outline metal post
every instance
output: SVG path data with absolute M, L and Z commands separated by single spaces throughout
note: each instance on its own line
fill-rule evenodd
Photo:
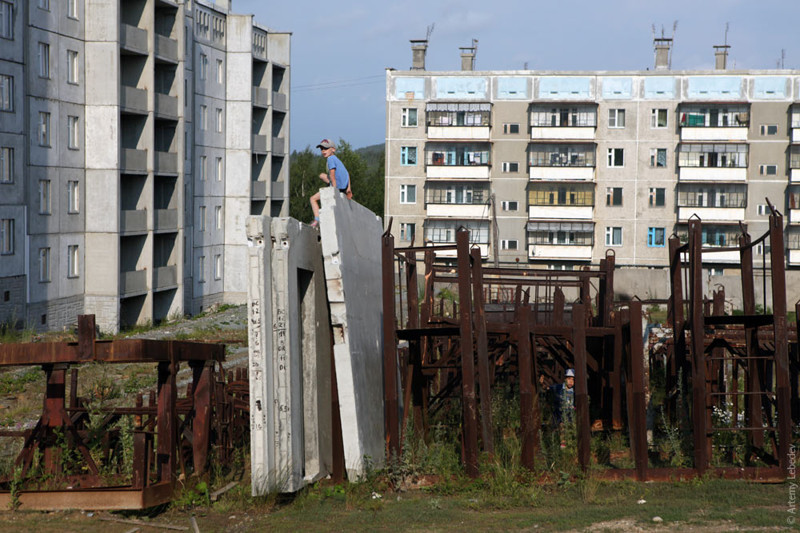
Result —
M 629 332 L 630 336 L 629 353 L 630 375 L 632 395 L 631 402 L 631 416 L 629 420 L 631 447 L 634 453 L 634 460 L 636 465 L 637 477 L 640 481 L 645 481 L 647 476 L 648 456 L 646 429 L 646 407 L 645 396 L 644 353 L 642 322 L 642 305 L 640 301 L 634 300 L 629 303 Z
M 490 368 L 488 352 L 488 340 L 483 295 L 481 256 L 480 249 L 474 247 L 471 251 L 471 269 L 473 297 L 474 321 L 476 332 L 476 344 L 478 377 L 480 398 L 481 426 L 483 449 L 491 455 L 494 454 L 490 375 Z
M 535 449 L 534 442 L 535 436 L 538 432 L 538 428 L 534 426 L 534 393 L 533 384 L 534 378 L 532 369 L 531 322 L 531 307 L 526 303 L 519 308 L 518 323 L 516 330 L 520 394 L 520 424 L 522 445 L 521 454 L 521 465 L 533 471 L 535 464 Z
M 202 474 L 205 470 L 207 462 L 210 439 L 211 423 L 211 393 L 214 361 L 205 361 L 192 364 L 193 379 L 192 391 L 194 408 L 194 417 L 192 421 L 193 446 L 193 466 L 195 474 Z
M 588 469 L 590 461 L 590 446 L 591 432 L 588 397 L 588 382 L 586 340 L 586 326 L 585 322 L 586 304 L 573 304 L 572 311 L 573 345 L 575 364 L 575 421 L 577 429 L 578 447 L 578 459 L 580 467 L 584 472 Z
M 459 309 L 462 384 L 463 437 L 466 473 L 473 478 L 478 476 L 478 445 L 477 414 L 475 392 L 475 376 L 474 353 L 471 308 L 470 280 L 469 233 L 466 229 L 460 228 L 456 236 L 457 250 Z
M 760 366 L 755 358 L 758 352 L 757 328 L 753 326 L 749 322 L 745 322 L 745 344 L 747 360 L 746 364 L 747 368 L 745 392 L 749 393 L 745 397 L 746 426 L 752 428 L 762 426 L 762 404 L 760 378 Z M 743 310 L 745 316 L 755 316 L 755 296 L 751 239 L 749 234 L 745 233 L 740 238 L 740 252 Z M 747 430 L 749 444 L 756 448 L 764 448 L 763 430 Z
M 692 415 L 695 467 L 699 475 L 703 475 L 709 466 L 709 447 L 706 401 L 706 364 L 704 350 L 704 340 L 705 326 L 703 312 L 701 221 L 695 218 L 689 220 L 689 248 L 691 320 L 692 348 Z
M 399 457 L 401 452 L 400 443 L 400 432 L 398 416 L 398 398 L 397 375 L 398 367 L 396 333 L 396 319 L 394 273 L 394 237 L 387 231 L 382 238 L 383 321 L 384 367 L 385 411 L 385 437 L 387 446 L 386 453 L 388 458 L 392 456 Z

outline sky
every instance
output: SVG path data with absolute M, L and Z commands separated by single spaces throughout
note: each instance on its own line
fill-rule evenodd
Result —
M 460 47 L 470 46 L 472 39 L 478 40 L 475 70 L 522 70 L 526 64 L 530 70 L 641 70 L 653 67 L 652 27 L 670 37 L 677 20 L 671 67 L 676 70 L 714 68 L 713 45 L 724 43 L 726 23 L 728 27 L 729 69 L 775 69 L 779 64 L 784 50 L 784 68 L 800 69 L 800 0 L 547 0 L 408 0 L 401 2 L 342 0 L 331 2 L 233 0 L 232 12 L 240 14 L 253 13 L 257 22 L 273 30 L 291 32 L 291 119 L 290 144 L 293 151 L 315 146 L 322 138 L 343 139 L 356 148 L 385 142 L 385 69 L 409 70 L 411 63 L 410 39 L 425 39 L 427 26 L 433 25 L 426 61 L 426 70 L 460 70 Z

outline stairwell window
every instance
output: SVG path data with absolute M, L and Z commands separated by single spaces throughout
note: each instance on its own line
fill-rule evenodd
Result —
M 39 214 L 44 215 L 51 215 L 51 180 L 39 180 Z
M 501 249 L 506 250 L 518 250 L 518 240 L 501 240 Z
M 80 199 L 80 190 L 78 181 L 70 180 L 67 185 L 68 207 L 68 214 L 75 214 L 79 213 Z
M 214 257 L 214 280 L 222 280 L 222 270 L 223 268 L 222 255 L 217 253 Z
M 79 149 L 79 117 L 75 116 L 68 116 L 67 124 L 68 130 L 68 149 L 75 150 Z
M 79 249 L 78 245 L 69 245 L 67 252 L 68 265 L 67 274 L 68 278 L 79 278 L 80 262 Z
M 517 123 L 509 123 L 503 125 L 503 133 L 506 134 L 519 134 L 519 124 Z
M 760 165 L 759 168 L 759 174 L 762 175 L 776 175 L 777 173 L 777 165 Z
M 14 148 L 10 147 L 0 147 L 0 183 L 5 184 L 14 183 Z
M 39 283 L 46 283 L 51 281 L 50 247 L 40 248 L 38 256 L 39 258 Z
M 68 0 L 68 9 L 67 14 L 68 18 L 78 20 L 78 0 Z
M 0 77 L 0 111 L 13 112 L 14 110 L 14 76 L 1 74 Z
M 201 80 L 206 80 L 207 76 L 208 64 L 208 58 L 206 54 L 201 53 L 199 57 L 199 75 Z
M 0 1 L 0 37 L 7 39 L 14 39 L 13 28 L 13 22 L 14 4 L 8 1 L 2 0 L 4 1 Z
M 39 146 L 46 147 L 50 148 L 50 126 L 51 114 L 48 112 L 39 112 L 39 121 L 38 142 Z
M 15 250 L 14 243 L 14 231 L 15 219 L 2 219 L 0 222 L 0 255 L 13 255 Z
M 79 70 L 78 52 L 73 50 L 67 50 L 67 82 L 70 84 L 78 84 L 79 82 L 78 74 Z
M 38 42 L 38 71 L 39 77 L 49 79 L 50 77 L 50 46 L 48 43 Z
M 502 172 L 505 173 L 517 173 L 519 170 L 519 163 L 517 162 L 503 162 L 502 165 Z

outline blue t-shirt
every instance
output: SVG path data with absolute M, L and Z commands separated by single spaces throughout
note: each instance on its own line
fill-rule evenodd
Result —
M 349 173 L 345 166 L 339 158 L 334 155 L 332 155 L 327 158 L 327 170 L 335 169 L 335 180 L 337 189 L 346 189 L 349 184 Z

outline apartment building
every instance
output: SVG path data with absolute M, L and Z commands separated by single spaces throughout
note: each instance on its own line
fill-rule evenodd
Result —
M 472 230 L 471 239 L 486 260 L 507 265 L 524 264 L 553 269 L 574 269 L 596 264 L 608 254 L 613 254 L 618 268 L 616 290 L 644 297 L 667 297 L 667 239 L 674 233 L 685 237 L 689 218 L 696 215 L 704 221 L 704 246 L 712 249 L 737 244 L 741 221 L 752 236 L 767 231 L 767 198 L 785 214 L 789 287 L 800 265 L 800 74 L 795 70 L 734 71 L 726 68 L 728 46 L 716 47 L 716 69 L 705 71 L 679 71 L 669 68 L 670 39 L 657 39 L 654 70 L 610 72 L 473 71 L 475 48 L 463 48 L 461 71 L 425 71 L 426 41 L 412 41 L 413 67 L 408 71 L 387 70 L 385 215 L 393 217 L 400 244 L 452 243 L 460 225 Z M 711 283 L 738 274 L 738 252 L 710 251 L 702 256 Z M 754 259 L 761 265 L 765 249 L 756 247 Z
M 95 313 L 101 329 L 114 331 L 121 326 L 197 312 L 216 303 L 241 303 L 246 296 L 244 219 L 248 214 L 288 214 L 288 182 L 290 33 L 273 31 L 254 22 L 252 15 L 232 14 L 228 2 L 157 0 L 0 0 L 0 322 L 15 321 L 46 330 L 74 325 L 78 313 Z

